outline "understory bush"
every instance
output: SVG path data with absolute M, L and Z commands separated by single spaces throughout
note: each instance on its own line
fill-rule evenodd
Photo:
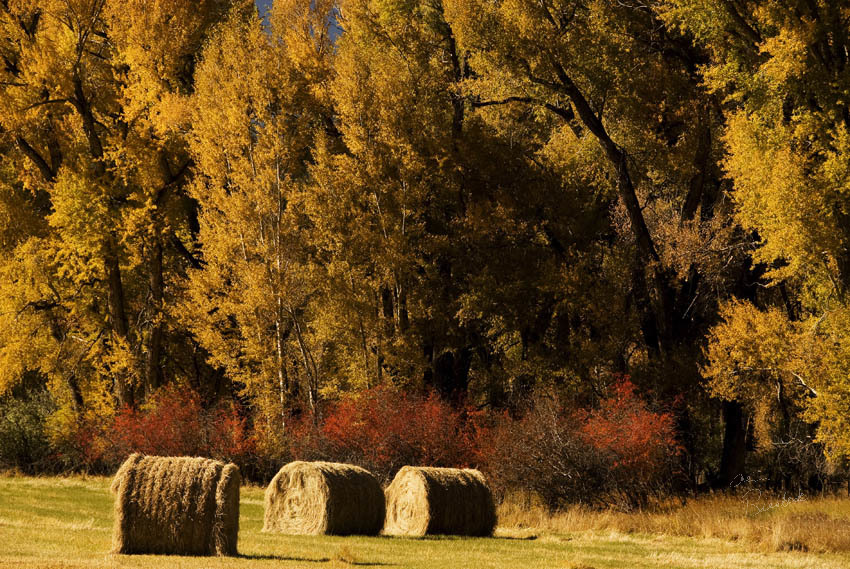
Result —
M 434 392 L 423 395 L 404 392 L 389 386 L 379 386 L 332 405 L 325 412 L 318 426 L 308 417 L 293 427 L 291 452 L 293 457 L 306 460 L 323 459 L 356 464 L 365 467 L 386 483 L 404 465 L 455 466 L 473 466 L 478 456 L 478 442 L 471 427 L 473 411 L 463 406 L 453 406 Z
M 671 491 L 680 449 L 676 441 L 672 413 L 651 410 L 630 381 L 622 380 L 613 385 L 608 396 L 594 409 L 566 408 L 555 395 L 538 394 L 524 416 L 516 418 L 506 413 L 481 412 L 468 405 L 451 405 L 435 393 L 413 394 L 382 386 L 368 390 L 325 409 L 320 420 L 308 417 L 289 423 L 289 459 L 347 461 L 368 468 L 386 483 L 402 465 L 477 467 L 484 470 L 498 494 L 517 488 L 537 492 L 551 510 L 573 503 L 629 509 L 646 506 L 650 499 Z
M 0 398 L 0 468 L 17 470 L 30 474 L 52 470 L 51 451 L 45 428 L 45 419 L 53 411 L 54 407 L 49 395 L 46 391 L 30 394 L 25 398 L 19 399 L 12 397 Z
M 652 497 L 657 497 L 669 491 L 676 472 L 676 458 L 680 450 L 675 438 L 672 414 L 665 412 L 653 412 L 637 394 L 633 383 L 625 380 L 616 384 L 597 409 L 590 410 L 565 408 L 556 396 L 537 394 L 531 407 L 521 419 L 504 416 L 490 432 L 489 438 L 482 446 L 483 467 L 499 489 L 527 489 L 538 493 L 549 508 L 554 510 L 567 504 L 581 504 L 631 509 L 645 506 Z
M 103 474 L 113 472 L 133 452 L 161 456 L 201 456 L 235 462 L 251 472 L 256 462 L 254 438 L 248 421 L 238 404 L 226 398 L 210 406 L 203 406 L 200 394 L 189 385 L 170 384 L 159 389 L 140 408 L 124 407 L 116 411 L 75 413 L 71 409 L 60 408 L 46 419 L 52 455 L 58 468 L 65 472 L 81 472 Z
M 118 464 L 130 453 L 137 452 L 151 455 L 172 456 L 203 456 L 232 462 L 249 467 L 254 459 L 254 442 L 248 427 L 247 420 L 241 415 L 239 405 L 227 399 L 210 408 L 204 408 L 198 393 L 190 387 L 170 385 L 157 391 L 141 409 L 124 408 L 116 415 L 111 431 L 111 446 L 105 458 L 112 464 Z
M 370 470 L 385 483 L 404 465 L 418 465 L 481 468 L 498 494 L 515 489 L 535 491 L 552 510 L 570 503 L 611 505 L 625 509 L 644 506 L 651 497 L 669 491 L 678 452 L 671 413 L 651 410 L 629 381 L 620 381 L 595 409 L 566 408 L 556 396 L 537 395 L 522 417 L 477 409 L 469 404 L 447 402 L 435 392 L 414 393 L 382 385 L 324 406 L 319 413 L 249 422 L 247 413 L 231 399 L 205 406 L 199 394 L 189 386 L 168 385 L 155 392 L 141 408 L 126 407 L 111 415 L 56 416 L 47 393 L 27 400 L 8 399 L 0 402 L 0 465 L 31 472 L 53 468 L 62 470 L 106 473 L 115 469 L 131 452 L 170 456 L 204 456 L 238 463 L 246 479 L 265 483 L 290 460 L 325 460 L 357 464 Z M 53 430 L 62 430 L 62 436 L 45 436 L 46 419 Z

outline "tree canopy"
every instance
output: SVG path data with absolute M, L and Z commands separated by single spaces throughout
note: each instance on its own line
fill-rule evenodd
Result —
M 827 457 L 837 466 L 850 457 L 850 191 L 849 3 L 824 1 L 661 0 L 649 3 L 600 0 L 275 0 L 264 18 L 252 2 L 221 0 L 0 0 L 0 395 L 47 387 L 57 406 L 50 420 L 56 432 L 142 406 L 164 385 L 190 384 L 210 402 L 235 397 L 253 426 L 273 441 L 286 436 L 291 416 L 320 417 L 324 404 L 382 384 L 519 415 L 540 390 L 583 405 L 596 405 L 619 378 L 628 375 L 655 406 L 674 409 L 691 481 L 706 473 L 727 484 L 746 464 L 777 465 L 793 445 L 801 457 Z

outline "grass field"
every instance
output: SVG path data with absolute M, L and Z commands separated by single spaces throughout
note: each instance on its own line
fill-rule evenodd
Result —
M 543 516 L 540 510 L 514 503 L 499 512 L 504 524 L 492 539 L 429 538 L 425 539 L 289 536 L 262 534 L 262 488 L 244 487 L 241 494 L 239 558 L 207 558 L 109 555 L 112 526 L 112 499 L 107 478 L 46 478 L 0 477 L 0 567 L 24 568 L 117 567 L 176 568 L 218 567 L 247 569 L 257 567 L 308 568 L 396 567 L 430 569 L 545 568 L 564 569 L 641 568 L 764 568 L 847 569 L 850 565 L 850 553 L 789 551 L 771 551 L 770 540 L 786 531 L 781 524 L 788 519 L 802 520 L 799 530 L 838 531 L 850 526 L 850 500 L 794 503 L 745 521 L 742 504 L 731 499 L 712 500 L 657 514 L 599 514 L 574 510 L 553 518 Z M 820 549 L 841 548 L 844 542 L 825 541 Z M 817 526 L 839 518 L 841 526 Z

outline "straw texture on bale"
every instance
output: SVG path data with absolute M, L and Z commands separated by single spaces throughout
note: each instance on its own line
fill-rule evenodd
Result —
M 386 490 L 386 522 L 383 533 L 390 535 L 420 536 L 431 534 L 477 536 L 491 536 L 496 526 L 496 511 L 491 491 L 483 475 L 478 470 L 468 469 L 417 467 L 405 466 L 397 474 Z
M 288 534 L 378 535 L 383 525 L 385 512 L 384 494 L 378 481 L 368 470 L 352 465 L 324 462 L 311 462 L 295 461 L 284 466 L 271 481 L 265 493 L 265 513 L 263 530 Z
M 121 466 L 112 483 L 112 491 L 116 495 L 113 552 L 127 554 L 232 555 L 236 555 L 239 519 L 239 506 L 240 472 L 236 465 L 203 458 L 145 456 L 133 453 Z

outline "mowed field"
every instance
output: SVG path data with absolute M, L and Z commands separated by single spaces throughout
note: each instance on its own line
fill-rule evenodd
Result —
M 725 538 L 692 535 L 703 530 L 686 525 L 701 515 L 726 529 L 729 524 L 711 513 L 725 507 L 730 513 L 735 503 L 728 500 L 688 507 L 688 514 L 669 513 L 664 516 L 585 515 L 574 512 L 549 520 L 507 506 L 501 512 L 504 523 L 492 539 L 353 537 L 280 536 L 262 533 L 263 489 L 243 486 L 241 493 L 239 558 L 200 558 L 169 556 L 118 556 L 109 554 L 112 529 L 112 499 L 107 478 L 46 478 L 0 477 L 0 567 L 33 568 L 107 567 L 180 568 L 214 567 L 247 569 L 257 567 L 304 568 L 399 567 L 429 569 L 537 568 L 665 568 L 782 568 L 845 569 L 850 567 L 850 553 L 793 551 L 767 551 L 759 542 L 734 535 Z M 850 500 L 825 500 L 830 519 L 850 518 Z M 819 504 L 812 502 L 781 507 L 814 513 Z M 778 508 L 764 514 L 763 525 L 781 521 Z M 841 526 L 823 527 L 826 532 L 845 527 Z M 672 531 L 661 531 L 666 523 Z

